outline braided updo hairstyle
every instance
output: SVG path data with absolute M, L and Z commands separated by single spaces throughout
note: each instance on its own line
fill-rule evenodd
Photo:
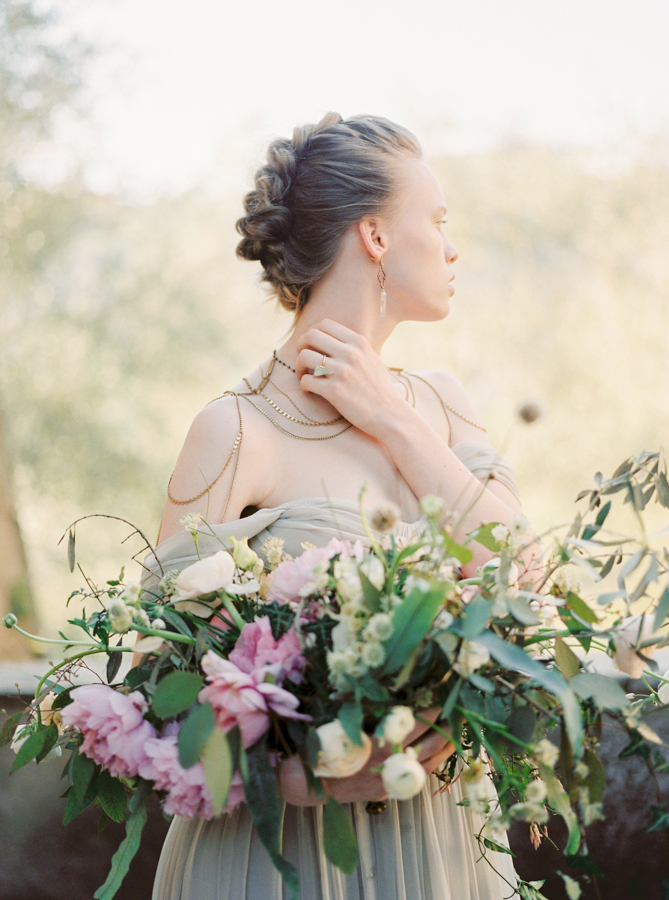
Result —
M 365 215 L 393 216 L 397 191 L 393 163 L 399 155 L 423 156 L 420 145 L 411 132 L 383 117 L 360 115 L 344 119 L 337 113 L 329 112 L 319 122 L 295 127 L 291 140 L 279 137 L 269 144 L 266 163 L 255 174 L 255 188 L 244 197 L 245 215 L 235 223 L 241 238 L 236 250 L 238 257 L 262 262 L 262 281 L 267 282 L 284 308 L 299 313 L 308 301 L 311 290 L 335 261 L 344 232 Z

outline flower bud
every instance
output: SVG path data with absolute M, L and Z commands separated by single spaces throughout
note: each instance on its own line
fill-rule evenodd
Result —
M 240 540 L 232 536 L 228 539 L 233 543 L 232 557 L 236 566 L 243 570 L 252 570 L 255 566 L 258 560 L 258 556 L 248 545 L 248 537 Z

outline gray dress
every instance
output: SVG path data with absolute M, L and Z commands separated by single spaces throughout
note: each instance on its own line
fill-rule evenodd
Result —
M 482 828 L 483 817 L 456 803 L 463 798 L 459 780 L 447 792 L 432 774 L 421 793 L 407 801 L 388 800 L 387 809 L 378 815 L 368 815 L 365 803 L 348 803 L 360 850 L 361 865 L 353 875 L 345 875 L 326 860 L 323 844 L 322 808 L 284 805 L 283 852 L 298 868 L 301 900 L 503 900 L 516 882 L 510 855 L 489 853 L 497 873 L 482 859 L 474 834 Z M 285 900 L 288 895 L 261 842 L 244 803 L 214 820 L 174 818 L 164 842 L 151 900 Z M 304 541 L 324 546 L 332 537 L 367 541 L 356 502 L 318 497 L 295 500 L 270 509 L 262 509 L 248 517 L 213 526 L 216 537 L 200 533 L 199 546 L 201 557 L 221 549 L 220 539 L 248 537 L 254 551 L 271 535 L 285 539 L 285 552 L 297 557 Z M 492 471 L 497 479 L 519 494 L 509 466 L 490 445 L 469 441 L 454 445 L 452 449 L 463 463 L 482 481 Z M 156 551 L 165 570 L 181 569 L 195 561 L 191 536 L 181 532 L 160 543 Z M 159 568 L 152 553 L 143 560 L 148 569 L 141 582 L 148 587 L 157 582 Z M 399 523 L 393 533 L 407 538 L 415 534 L 420 523 Z

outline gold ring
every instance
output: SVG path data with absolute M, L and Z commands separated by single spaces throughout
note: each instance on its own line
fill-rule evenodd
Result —
M 327 358 L 325 354 L 323 354 L 323 358 L 321 363 L 314 368 L 313 375 L 315 377 L 323 377 L 335 374 L 333 369 L 327 367 Z

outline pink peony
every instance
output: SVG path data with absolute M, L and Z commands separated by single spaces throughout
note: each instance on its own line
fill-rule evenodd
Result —
M 203 765 L 199 762 L 185 770 L 179 762 L 177 740 L 179 725 L 171 724 L 162 738 L 154 738 L 147 741 L 146 748 L 147 761 L 140 767 L 139 775 L 154 782 L 155 789 L 168 792 L 163 804 L 164 809 L 168 814 L 192 818 L 210 819 L 215 817 L 211 795 L 205 779 Z M 229 812 L 245 798 L 240 772 L 236 770 L 233 776 L 228 798 L 228 803 L 223 812 Z
M 71 693 L 73 702 L 61 710 L 64 725 L 75 728 L 85 736 L 79 751 L 110 771 L 113 776 L 131 777 L 137 775 L 141 766 L 147 760 L 145 748 L 147 741 L 156 737 L 155 728 L 142 717 L 149 706 L 140 691 L 135 691 L 127 695 L 101 683 L 77 687 Z
M 250 674 L 256 670 L 264 667 L 266 671 L 270 671 L 279 682 L 285 677 L 296 683 L 301 682 L 301 675 L 305 662 L 297 634 L 293 625 L 277 642 L 273 636 L 270 620 L 267 616 L 257 616 L 255 621 L 244 626 L 234 648 L 227 658 L 245 673 Z
M 270 723 L 269 714 L 270 710 L 282 717 L 307 720 L 311 718 L 296 711 L 299 701 L 294 695 L 275 684 L 263 682 L 265 672 L 261 669 L 251 674 L 244 672 L 232 662 L 223 659 L 210 650 L 203 657 L 201 663 L 209 684 L 200 691 L 198 698 L 202 703 L 209 701 L 214 709 L 217 724 L 226 732 L 236 725 L 240 727 L 244 747 L 252 746 L 267 730 Z
M 269 576 L 268 583 L 267 602 L 275 601 L 282 603 L 299 599 L 303 596 L 302 592 L 309 589 L 315 581 L 315 571 L 319 564 L 326 562 L 338 555 L 342 558 L 348 558 L 354 556 L 361 561 L 364 555 L 364 545 L 360 539 L 353 544 L 347 540 L 332 538 L 326 546 L 307 549 L 297 558 L 280 563 Z

